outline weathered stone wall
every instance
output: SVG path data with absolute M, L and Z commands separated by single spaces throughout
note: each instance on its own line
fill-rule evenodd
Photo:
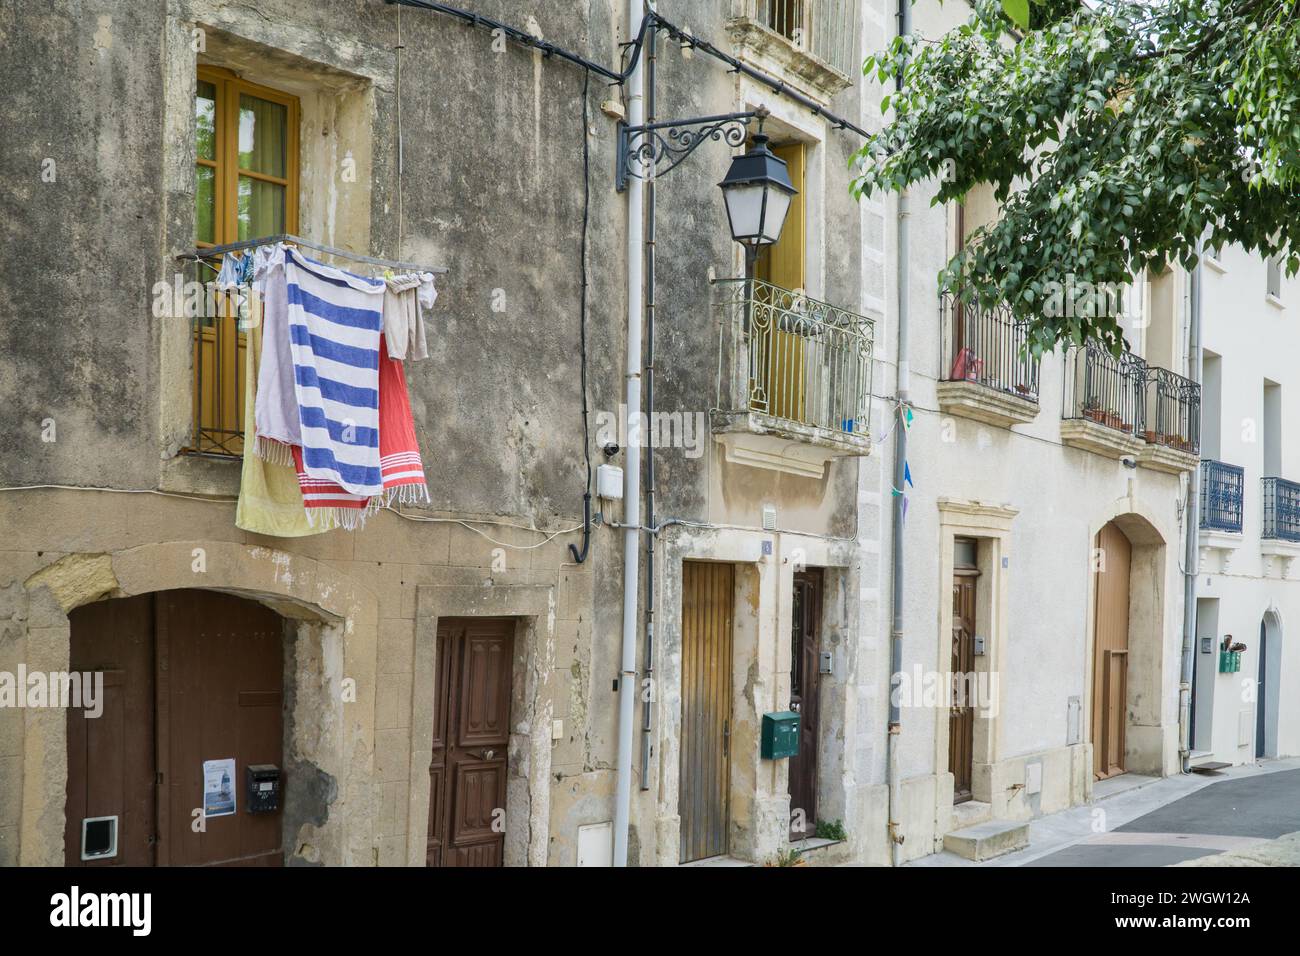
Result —
M 533 659 L 533 690 L 517 733 L 535 757 L 523 772 L 533 793 L 517 860 L 574 863 L 577 826 L 612 819 L 621 597 L 621 537 L 596 527 L 586 564 L 571 561 L 578 534 L 540 535 L 579 524 L 585 475 L 579 380 L 579 249 L 582 214 L 582 71 L 442 16 L 372 0 L 264 0 L 238 5 L 217 0 L 67 1 L 0 8 L 0 66 L 7 144 L 0 163 L 0 302 L 0 487 L 55 484 L 207 495 L 215 500 L 55 490 L 0 491 L 0 669 L 67 658 L 67 614 L 33 576 L 62 558 L 74 599 L 205 584 L 192 578 L 189 547 L 223 547 L 245 565 L 221 584 L 286 610 L 314 607 L 297 625 L 292 654 L 298 764 L 334 802 L 323 824 L 310 806 L 291 809 L 302 828 L 298 862 L 419 862 L 419 789 L 429 784 L 416 747 L 432 689 L 418 685 L 417 588 L 545 588 L 554 593 L 553 654 Z M 363 532 L 290 540 L 251 536 L 233 527 L 239 464 L 177 454 L 189 437 L 191 364 L 188 321 L 152 315 L 153 287 L 177 272 L 176 254 L 194 245 L 192 96 L 197 63 L 214 63 L 303 96 L 301 233 L 364 253 L 446 265 L 430 336 L 431 360 L 406 367 L 432 502 L 425 524 L 379 514 Z M 733 151 L 711 142 L 658 184 L 657 408 L 706 416 L 716 402 L 719 331 L 708 279 L 741 274 L 718 187 Z M 849 541 L 855 533 L 855 465 L 835 462 L 820 481 L 724 466 L 706 433 L 699 458 L 672 447 L 658 452 L 659 515 L 745 525 L 751 546 L 759 539 L 756 502 L 781 500 L 787 529 Z M 598 107 L 619 92 L 592 76 L 586 136 L 590 151 L 588 370 L 595 464 L 595 413 L 617 414 L 623 397 L 625 200 L 614 189 L 615 125 Z M 58 858 L 63 808 L 62 716 L 0 711 L 0 863 Z M 857 140 L 810 119 L 821 142 L 815 294 L 849 309 L 864 309 L 857 268 L 861 217 L 847 193 L 847 157 Z M 523 5 L 502 0 L 464 0 L 475 11 L 514 23 L 605 64 L 617 65 L 625 35 L 621 0 L 571 0 Z M 743 85 L 718 62 L 665 43 L 660 50 L 658 116 L 683 117 L 743 109 L 778 97 Z M 373 603 L 373 633 L 358 636 L 352 617 L 302 597 L 285 604 L 285 565 L 326 568 Z M 300 692 L 344 671 L 367 690 L 341 717 L 312 719 Z M 662 13 L 726 48 L 725 4 L 662 2 Z M 634 788 L 632 862 L 675 862 L 656 853 L 656 801 Z M 180 550 L 149 551 L 162 563 L 122 582 L 123 555 L 174 542 Z M 549 747 L 549 774 L 538 777 L 538 733 L 549 735 L 555 719 L 564 731 Z M 855 88 L 829 104 L 850 119 L 859 111 Z M 116 574 L 114 589 L 93 594 L 96 568 Z M 357 160 L 358 184 L 343 180 L 341 158 Z M 788 607 L 763 626 L 788 631 Z M 244 579 L 279 583 L 245 593 Z M 788 689 L 773 676 L 773 707 Z

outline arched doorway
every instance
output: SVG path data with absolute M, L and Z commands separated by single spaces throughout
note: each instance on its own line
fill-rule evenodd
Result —
M 1093 631 L 1092 732 L 1095 777 L 1100 779 L 1126 773 L 1126 707 L 1129 679 L 1130 580 L 1133 550 L 1129 539 L 1115 522 L 1110 522 L 1099 531 L 1094 542 L 1093 563 L 1094 585 Z
M 1257 759 L 1278 755 L 1278 714 L 1280 702 L 1281 624 L 1278 614 L 1271 609 L 1261 618 L 1257 659 L 1255 755 Z
M 281 616 L 254 601 L 215 591 L 182 588 L 86 604 L 70 613 L 70 670 L 102 676 L 102 704 L 97 715 L 82 709 L 69 709 L 65 859 L 66 865 L 279 865 L 283 862 L 281 817 L 284 720 L 285 625 Z

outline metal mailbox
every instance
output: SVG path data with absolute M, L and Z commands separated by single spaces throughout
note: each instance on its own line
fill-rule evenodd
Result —
M 763 714 L 761 724 L 761 758 L 766 759 L 778 759 L 796 756 L 799 750 L 800 726 L 800 714 L 793 711 L 785 711 Z
M 247 812 L 253 814 L 275 812 L 279 809 L 281 790 L 281 772 L 277 766 L 268 764 L 249 765 L 246 769 L 247 789 L 247 798 L 246 802 Z

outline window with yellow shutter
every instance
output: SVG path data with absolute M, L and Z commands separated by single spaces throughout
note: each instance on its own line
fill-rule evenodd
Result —
M 280 91 L 243 81 L 228 71 L 213 67 L 200 67 L 195 98 L 196 188 L 195 239 L 200 248 L 297 231 L 299 99 Z M 244 422 L 244 353 L 247 335 L 238 329 L 238 318 L 227 297 L 194 321 L 193 389 L 194 431 L 193 452 L 234 456 L 242 453 Z M 215 275 L 205 270 L 198 280 L 211 281 Z

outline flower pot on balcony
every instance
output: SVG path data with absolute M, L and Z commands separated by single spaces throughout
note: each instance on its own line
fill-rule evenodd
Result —
M 1156 444 L 1160 443 L 1160 436 L 1153 430 L 1145 430 L 1142 434 L 1143 440 L 1149 444 Z
M 1092 407 L 1083 409 L 1084 418 L 1099 423 L 1104 423 L 1104 413 L 1098 408 L 1090 408 Z

